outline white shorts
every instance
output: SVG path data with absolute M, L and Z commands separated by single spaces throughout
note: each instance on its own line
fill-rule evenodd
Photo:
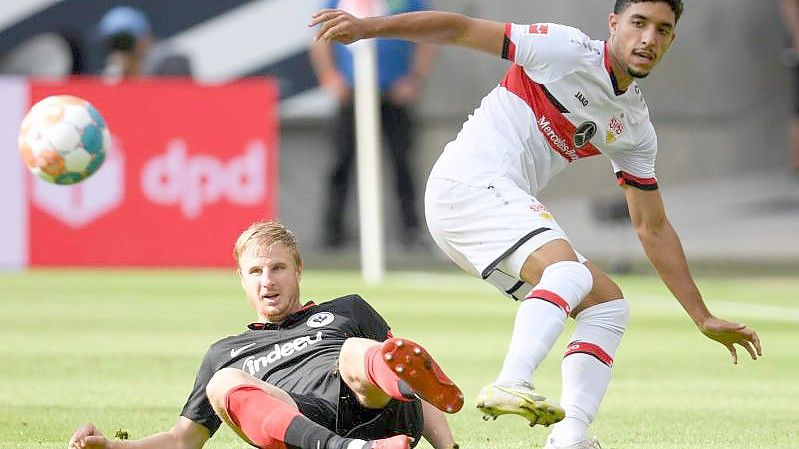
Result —
M 427 184 L 425 194 L 425 213 L 428 227 L 435 242 L 454 262 L 467 272 L 480 277 L 496 287 L 504 294 L 517 300 L 523 299 L 533 287 L 519 279 L 522 266 L 530 254 L 548 242 L 558 239 L 569 240 L 550 212 L 534 197 L 506 178 L 498 178 L 487 186 L 474 186 L 443 178 L 430 178 Z M 584 263 L 587 259 L 577 252 L 578 261 Z

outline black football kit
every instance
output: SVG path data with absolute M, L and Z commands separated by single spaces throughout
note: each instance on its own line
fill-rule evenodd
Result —
M 422 413 L 420 400 L 405 402 L 393 400 L 383 409 L 367 409 L 360 405 L 352 392 L 339 376 L 337 365 L 340 351 L 347 338 L 357 337 L 383 341 L 390 337 L 390 329 L 386 322 L 367 302 L 357 295 L 350 295 L 319 304 L 309 303 L 278 325 L 270 323 L 253 323 L 241 334 L 225 338 L 213 344 L 207 351 L 198 371 L 193 389 L 180 415 L 206 427 L 212 435 L 221 425 L 221 420 L 213 410 L 205 392 L 205 387 L 215 372 L 226 367 L 237 368 L 287 392 L 297 404 L 303 415 L 343 437 L 371 440 L 405 433 L 419 442 L 422 429 Z

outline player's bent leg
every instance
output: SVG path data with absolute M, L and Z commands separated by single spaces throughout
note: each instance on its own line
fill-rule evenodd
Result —
M 409 449 L 411 439 L 405 435 L 370 441 L 340 437 L 330 430 L 312 421 L 300 413 L 296 403 L 286 392 L 236 369 L 224 368 L 214 375 L 209 382 L 206 391 L 212 406 L 219 416 L 244 440 L 250 444 L 263 449 L 286 449 L 286 447 L 296 447 L 306 449 Z
M 370 381 L 367 371 L 366 355 L 370 348 L 380 346 L 380 342 L 368 339 L 352 337 L 345 340 L 339 356 L 338 369 L 342 379 L 355 395 L 359 403 L 365 407 L 375 409 L 385 407 L 391 399 L 391 396 L 378 386 L 376 382 Z
M 595 439 L 588 436 L 588 428 L 595 417 L 610 380 L 613 361 L 628 320 L 629 308 L 618 287 L 609 277 L 591 264 L 587 263 L 594 276 L 595 282 L 594 287 L 575 315 L 576 327 L 562 361 L 562 390 L 561 403 L 566 413 L 565 419 L 555 425 L 548 438 L 547 449 L 581 448 L 594 448 L 599 446 Z
M 231 391 L 242 386 L 249 386 L 260 389 L 266 394 L 284 403 L 296 411 L 298 406 L 286 392 L 272 385 L 266 383 L 240 370 L 233 368 L 223 368 L 215 373 L 210 380 L 206 387 L 206 394 L 212 407 L 218 416 L 240 437 L 249 443 L 261 447 L 266 447 L 267 441 L 254 442 L 251 435 L 242 428 L 242 420 L 229 416 L 229 396 Z
M 428 352 L 419 344 L 407 339 L 393 338 L 380 343 L 365 339 L 351 338 L 346 341 L 341 353 L 339 367 L 343 379 L 365 407 L 376 408 L 385 406 L 390 398 L 407 401 L 418 396 L 441 410 L 450 413 L 456 413 L 463 405 L 463 396 L 459 388 L 450 380 Z
M 559 421 L 566 415 L 560 406 L 534 391 L 532 385 L 533 372 L 543 360 L 562 331 L 571 310 L 578 306 L 591 289 L 593 283 L 590 271 L 581 263 L 577 261 L 577 255 L 566 240 L 556 238 L 527 256 L 520 270 L 523 280 L 535 285 L 520 306 L 516 316 L 512 338 L 502 369 L 494 384 L 483 388 L 477 398 L 477 406 L 486 416 L 495 418 L 503 414 L 516 414 L 527 418 L 532 426 L 538 424 L 547 426 Z

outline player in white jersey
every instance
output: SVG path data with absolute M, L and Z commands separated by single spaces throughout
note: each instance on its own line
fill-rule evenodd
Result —
M 757 333 L 744 325 L 714 317 L 707 308 L 691 276 L 679 238 L 666 217 L 654 170 L 657 142 L 647 108 L 635 79 L 646 77 L 674 41 L 676 23 L 682 11 L 682 0 L 617 0 L 609 20 L 610 37 L 606 42 L 592 40 L 576 29 L 546 22 L 527 25 L 506 24 L 442 12 L 421 12 L 378 18 L 357 19 L 338 10 L 323 10 L 314 15 L 311 25 L 322 24 L 316 38 L 346 43 L 377 36 L 464 46 L 506 58 L 513 63 L 501 83 L 486 96 L 453 142 L 448 144 L 432 171 L 427 186 L 425 202 L 427 223 L 437 244 L 464 270 L 481 277 L 521 302 L 504 364 L 494 383 L 483 388 L 477 398 L 478 407 L 489 417 L 509 413 L 525 416 L 532 424 L 556 424 L 548 438 L 546 448 L 596 448 L 600 446 L 587 432 L 609 383 L 611 364 L 627 322 L 628 306 L 618 286 L 603 272 L 575 250 L 548 210 L 535 197 L 553 176 L 576 159 L 601 154 L 609 158 L 625 196 L 634 227 L 650 262 L 702 333 L 725 346 L 737 364 L 736 344 L 744 348 L 754 360 L 762 353 Z M 559 406 L 532 390 L 532 375 L 563 330 L 567 316 L 575 317 L 576 327 L 562 362 L 562 394 Z

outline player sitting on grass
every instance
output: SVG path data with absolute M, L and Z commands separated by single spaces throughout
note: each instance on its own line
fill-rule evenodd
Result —
M 600 444 L 587 434 L 610 381 L 612 364 L 628 320 L 628 304 L 616 282 L 574 248 L 563 230 L 537 196 L 547 183 L 575 160 L 602 154 L 609 159 L 628 204 L 630 217 L 643 248 L 654 268 L 702 333 L 725 346 L 737 363 L 736 344 L 745 349 L 754 360 L 762 353 L 757 333 L 744 325 L 717 318 L 710 312 L 691 276 L 680 239 L 667 218 L 655 173 L 657 140 L 646 103 L 635 79 L 646 77 L 659 62 L 676 37 L 675 28 L 683 9 L 682 0 L 617 0 L 608 20 L 609 37 L 606 41 L 594 40 L 575 28 L 553 23 L 514 24 L 475 19 L 460 14 L 432 11 L 360 19 L 338 10 L 323 10 L 314 15 L 310 25 L 321 25 L 316 39 L 348 44 L 363 38 L 392 37 L 419 42 L 460 45 L 504 58 L 512 63 L 502 81 L 487 94 L 453 141 L 447 144 L 431 172 L 424 197 L 427 224 L 436 243 L 462 269 L 498 287 L 502 293 L 520 301 L 509 349 L 499 376 L 478 395 L 477 406 L 489 417 L 510 413 L 526 417 L 532 425 L 557 423 L 548 437 L 546 449 L 592 449 Z M 562 362 L 562 394 L 559 406 L 533 390 L 533 374 L 562 332 L 569 316 L 575 318 L 576 326 Z
M 358 295 L 352 295 L 319 304 L 301 303 L 299 287 L 303 266 L 294 234 L 279 223 L 258 221 L 247 229 L 237 239 L 234 254 L 242 286 L 250 303 L 257 313 L 257 320 L 243 333 L 220 340 L 209 348 L 198 371 L 194 387 L 176 424 L 170 430 L 135 441 L 108 440 L 92 423 L 79 427 L 69 441 L 69 448 L 80 449 L 123 448 L 200 449 L 224 421 L 245 441 L 259 448 L 274 449 L 296 448 L 311 449 L 409 449 L 423 435 L 435 449 L 457 449 L 443 412 L 455 413 L 463 406 L 463 396 L 458 387 L 447 377 L 425 349 L 410 340 L 392 337 L 389 327 L 382 317 Z

